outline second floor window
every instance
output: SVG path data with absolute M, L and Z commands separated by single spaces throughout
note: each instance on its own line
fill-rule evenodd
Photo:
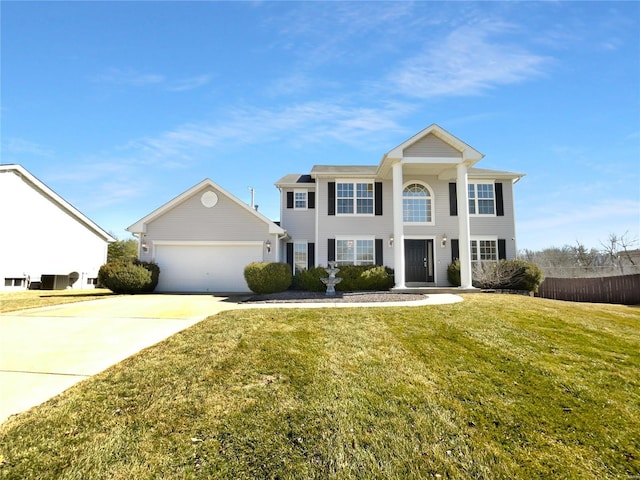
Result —
M 295 191 L 294 194 L 294 208 L 297 209 L 306 209 L 307 207 L 307 192 L 305 191 Z
M 469 214 L 474 215 L 495 215 L 495 205 L 494 184 L 490 183 L 486 184 L 478 183 L 468 183 Z
M 409 223 L 428 223 L 432 222 L 432 203 L 430 191 L 424 185 L 418 184 L 410 184 L 403 190 L 403 221 Z
M 336 210 L 338 214 L 365 214 L 373 215 L 374 211 L 374 183 L 336 183 L 336 198 L 337 208 Z

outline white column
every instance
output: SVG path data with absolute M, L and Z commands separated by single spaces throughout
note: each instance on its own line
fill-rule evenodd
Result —
M 394 260 L 395 288 L 405 288 L 405 269 L 404 246 L 403 219 L 403 204 L 402 200 L 403 180 L 402 165 L 400 161 L 393 165 L 393 212 Z
M 470 226 L 469 217 L 468 194 L 467 166 L 463 163 L 457 165 L 457 201 L 459 229 L 459 254 L 460 266 L 461 288 L 472 288 L 472 283 L 471 257 L 470 240 Z

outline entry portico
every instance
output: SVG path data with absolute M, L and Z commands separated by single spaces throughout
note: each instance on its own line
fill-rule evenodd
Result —
M 404 177 L 435 176 L 440 180 L 455 180 L 457 204 L 461 288 L 472 288 L 469 211 L 468 202 L 468 169 L 484 157 L 481 153 L 434 124 L 425 129 L 384 155 L 380 164 L 380 173 L 383 178 L 391 168 L 392 174 L 393 196 L 393 232 L 394 240 L 395 289 L 406 289 L 406 265 L 404 208 L 403 195 L 405 188 Z M 431 134 L 452 148 L 447 149 L 428 139 Z

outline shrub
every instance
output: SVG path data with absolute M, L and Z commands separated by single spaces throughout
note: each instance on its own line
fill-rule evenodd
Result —
M 321 278 L 329 277 L 326 271 L 323 267 L 315 267 L 302 271 L 296 274 L 293 280 L 293 289 L 316 292 L 322 292 L 326 290 L 326 286 L 322 283 Z
M 543 279 L 543 272 L 537 265 L 529 262 L 518 260 L 502 260 L 496 263 L 492 262 L 485 262 L 477 264 L 473 266 L 473 285 L 478 288 L 487 289 L 498 289 L 523 290 L 536 292 Z M 455 286 L 460 286 L 460 264 L 457 259 L 448 266 L 447 272 L 449 283 Z
M 292 276 L 290 267 L 287 263 L 273 262 L 253 262 L 245 267 L 244 272 L 244 276 L 248 286 L 254 293 L 261 294 L 274 293 L 284 291 L 289 288 L 292 282 Z
M 337 291 L 372 291 L 387 290 L 392 287 L 394 283 L 393 270 L 386 267 L 365 265 L 360 266 L 350 265 L 344 265 L 337 267 L 341 270 L 335 275 L 343 280 L 335 287 Z M 294 277 L 294 288 L 302 290 L 311 291 L 322 292 L 326 290 L 326 286 L 322 283 L 321 278 L 327 278 L 328 274 L 324 267 L 316 267 L 300 272 Z
M 336 290 L 341 291 L 358 291 L 387 290 L 392 287 L 394 282 L 392 270 L 382 266 L 350 265 L 339 266 L 340 270 L 336 276 L 341 277 L 342 281 L 336 286 Z
M 115 293 L 141 293 L 152 292 L 155 288 L 157 284 L 159 273 L 159 268 L 156 264 L 138 262 L 124 261 L 121 260 L 107 263 L 101 266 L 98 275 L 98 280 L 101 285 L 111 290 Z
M 160 270 L 159 266 L 157 264 L 150 262 L 146 262 L 135 260 L 135 264 L 143 267 L 151 273 L 151 281 L 145 289 L 144 292 L 150 293 L 154 291 L 157 286 L 159 280 Z
M 452 263 L 448 265 L 447 271 L 447 275 L 448 281 L 452 286 L 461 286 L 460 265 L 459 259 L 455 259 Z

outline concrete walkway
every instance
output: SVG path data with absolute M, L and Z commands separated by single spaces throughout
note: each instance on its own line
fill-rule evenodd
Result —
M 0 314 L 0 424 L 10 416 L 27 410 L 61 393 L 81 380 L 96 374 L 138 352 L 159 342 L 219 312 L 234 309 L 273 308 L 333 308 L 399 306 L 416 306 L 458 302 L 463 299 L 455 295 L 430 295 L 425 300 L 390 303 L 355 303 L 241 304 L 227 298 L 208 295 L 144 295 L 112 297 L 84 302 Z

